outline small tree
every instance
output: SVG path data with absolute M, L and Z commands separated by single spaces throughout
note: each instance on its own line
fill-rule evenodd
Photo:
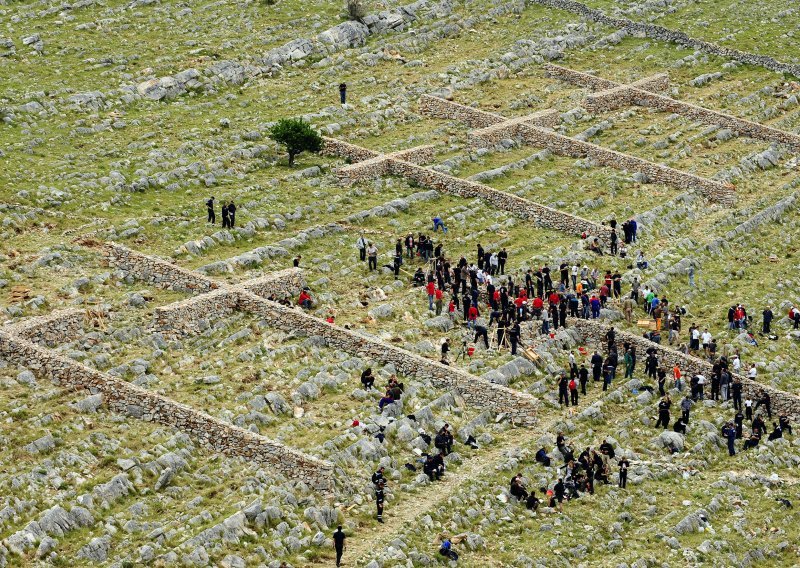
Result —
M 349 19 L 351 20 L 360 21 L 367 16 L 367 8 L 364 0 L 346 0 L 346 5 Z
M 321 151 L 323 142 L 321 136 L 312 128 L 310 124 L 301 119 L 288 118 L 279 120 L 270 130 L 269 136 L 276 142 L 285 146 L 289 155 L 288 162 L 290 167 L 293 165 L 295 156 L 304 151 L 308 151 L 316 153 Z

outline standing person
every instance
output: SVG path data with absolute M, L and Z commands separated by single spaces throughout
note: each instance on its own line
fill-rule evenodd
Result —
M 735 410 L 742 410 L 742 387 L 741 378 L 737 375 L 735 375 L 733 380 L 732 389 L 732 395 L 734 407 Z
M 556 501 L 557 501 L 560 513 L 563 513 L 563 503 L 565 495 L 565 486 L 562 478 L 559 478 L 553 489 Z
M 223 201 L 221 206 L 222 220 L 222 228 L 228 228 L 230 224 L 228 209 L 228 205 L 226 201 Z
M 434 311 L 434 299 L 436 288 L 435 284 L 432 280 L 426 283 L 426 291 L 428 296 L 429 302 L 429 311 Z
M 405 238 L 405 245 L 407 253 L 409 259 L 413 258 L 414 251 L 415 245 L 414 237 L 412 233 L 409 233 Z
M 592 366 L 593 376 L 593 381 L 599 381 L 601 377 L 603 358 L 596 350 L 590 361 Z
M 618 462 L 619 468 L 619 487 L 625 489 L 627 482 L 627 477 L 628 469 L 630 465 L 629 461 L 624 457 Z
M 443 307 L 443 292 L 439 287 L 435 291 L 435 304 L 436 308 L 435 312 L 437 316 L 441 315 Z
M 734 456 L 736 452 L 735 451 L 735 440 L 737 436 L 737 432 L 733 425 L 729 421 L 723 429 L 722 433 L 725 437 L 727 441 L 727 448 L 730 456 Z
M 574 407 L 578 405 L 578 387 L 576 382 L 574 378 L 570 380 L 568 385 L 571 397 L 571 403 Z
M 669 395 L 664 395 L 658 405 L 658 420 L 655 426 L 657 429 L 661 424 L 665 430 L 669 427 L 670 419 L 670 411 L 671 403 Z
M 771 310 L 770 306 L 767 306 L 765 310 L 762 312 L 763 322 L 763 334 L 769 334 L 771 330 L 771 322 L 775 316 Z
M 610 233 L 610 252 L 612 255 L 616 255 L 618 250 L 618 238 L 615 230 L 613 228 Z
M 384 489 L 384 482 L 382 478 L 375 485 L 375 495 L 377 512 L 376 514 L 376 518 L 378 522 L 383 523 L 383 516 L 385 496 Z
M 342 530 L 342 526 L 338 525 L 338 530 L 333 533 L 334 546 L 336 553 L 336 565 L 337 567 L 341 565 L 341 560 L 343 553 L 345 549 L 345 543 L 346 535 Z
M 570 403 L 568 392 L 568 380 L 565 374 L 562 373 L 560 376 L 558 385 L 559 399 L 559 406 L 563 401 L 564 405 L 568 407 Z
M 214 205 L 215 197 L 212 196 L 206 203 L 208 215 L 207 220 L 208 223 L 215 224 L 215 216 Z
M 441 363 L 449 366 L 449 361 L 448 356 L 450 349 L 449 338 L 445 338 L 445 339 L 441 346 Z
M 505 274 L 505 266 L 508 256 L 508 254 L 505 248 L 501 248 L 503 249 L 498 253 L 498 262 L 500 274 Z
M 230 201 L 228 205 L 229 227 L 229 228 L 233 228 L 235 225 L 235 219 L 236 207 L 234 202 Z
M 366 250 L 368 245 L 368 241 L 366 239 L 363 234 L 357 239 L 356 245 L 359 251 L 359 258 L 362 262 L 366 260 Z
M 578 372 L 579 381 L 581 386 L 581 392 L 585 397 L 586 393 L 586 385 L 588 381 L 588 370 L 585 365 L 586 364 L 581 364 L 580 368 Z
M 367 248 L 368 263 L 368 267 L 370 271 L 377 269 L 377 260 L 378 250 L 376 246 L 370 241 Z
M 694 404 L 688 393 L 681 402 L 680 405 L 682 413 L 682 419 L 685 424 L 689 424 L 689 418 L 691 406 Z
M 340 102 L 342 105 L 346 104 L 346 96 L 347 86 L 344 82 L 339 85 Z

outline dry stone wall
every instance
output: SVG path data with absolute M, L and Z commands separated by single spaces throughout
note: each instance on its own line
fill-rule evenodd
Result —
M 735 201 L 735 193 L 732 185 L 722 183 L 645 160 L 640 158 L 601 147 L 594 144 L 562 135 L 553 131 L 522 124 L 520 128 L 520 138 L 527 144 L 546 148 L 557 154 L 565 156 L 590 158 L 600 164 L 622 170 L 635 171 L 645 174 L 651 181 L 687 190 L 696 190 L 709 200 L 725 205 L 732 205 Z
M 790 146 L 795 150 L 800 150 L 800 136 L 795 134 L 674 99 L 657 93 L 669 85 L 669 79 L 664 75 L 648 78 L 626 85 L 600 79 L 588 74 L 548 63 L 545 68 L 549 75 L 571 83 L 600 90 L 585 97 L 583 106 L 592 113 L 606 112 L 625 106 L 636 105 L 654 108 L 665 112 L 678 114 L 697 121 L 729 128 L 744 136 Z
M 34 343 L 51 347 L 70 341 L 78 337 L 83 333 L 86 319 L 86 312 L 81 309 L 57 310 L 46 315 L 28 318 L 2 329 L 6 333 L 17 336 Z
M 227 287 L 208 293 L 196 296 L 164 306 L 155 309 L 154 319 L 155 329 L 168 336 L 193 335 L 200 333 L 209 321 L 227 317 L 239 310 L 239 297 L 235 290 Z M 287 296 L 295 298 L 306 283 L 301 268 L 290 268 L 242 283 L 239 288 L 264 298 L 274 297 L 280 299 Z
M 414 181 L 424 187 L 466 198 L 481 198 L 499 209 L 504 210 L 523 218 L 531 220 L 543 227 L 577 235 L 584 233 L 607 241 L 611 230 L 597 223 L 544 206 L 476 182 L 459 178 L 431 169 L 400 161 L 393 161 L 391 173 Z
M 304 275 L 303 270 L 299 268 L 290 268 L 279 271 L 270 273 L 258 278 L 252 279 L 242 283 L 242 287 L 251 292 L 263 297 L 267 298 L 272 295 L 277 299 L 287 297 L 296 297 L 306 285 L 306 281 Z
M 475 130 L 470 133 L 470 137 L 481 140 L 486 145 L 492 147 L 497 145 L 504 139 L 517 137 L 521 127 L 529 125 L 542 127 L 553 128 L 557 125 L 560 119 L 558 111 L 554 109 L 547 109 L 527 116 L 506 120 L 503 122 L 484 128 Z
M 528 144 L 546 148 L 558 155 L 576 157 L 588 157 L 603 165 L 615 168 L 641 172 L 656 182 L 684 189 L 694 189 L 699 191 L 710 200 L 729 205 L 733 203 L 735 196 L 732 186 L 684 172 L 563 135 L 524 119 L 508 121 L 504 119 L 487 128 L 482 127 L 469 133 L 473 144 L 483 146 L 492 146 L 505 137 L 516 137 Z M 420 105 L 423 113 L 431 112 L 433 116 L 445 116 L 451 119 L 464 121 L 469 125 L 477 122 L 474 115 L 475 109 L 432 96 L 426 95 Z M 494 118 L 499 116 L 486 112 Z
M 377 152 L 333 138 L 323 137 L 323 145 L 322 154 L 328 156 L 340 157 L 349 160 L 354 163 L 378 157 L 382 154 Z
M 172 336 L 180 334 L 191 335 L 198 334 L 209 321 L 231 316 L 237 309 L 238 302 L 236 296 L 227 289 L 220 289 L 173 303 L 166 306 L 156 307 L 154 314 L 154 328 L 165 335 Z
M 707 377 L 711 376 L 712 364 L 702 359 L 682 353 L 669 347 L 657 344 L 643 337 L 625 331 L 616 330 L 616 342 L 621 350 L 624 341 L 636 346 L 637 353 L 645 353 L 647 349 L 655 347 L 660 361 L 668 368 L 678 365 L 684 375 L 702 374 Z M 800 418 L 800 397 L 757 382 L 738 374 L 743 386 L 743 396 L 757 399 L 765 392 L 769 393 L 771 401 L 773 412 L 784 413 L 796 423 Z M 605 335 L 609 329 L 608 325 L 599 324 L 591 320 L 571 319 L 568 323 L 577 329 L 585 339 L 605 343 Z
M 330 346 L 365 358 L 393 364 L 403 374 L 424 379 L 430 379 L 437 387 L 455 391 L 471 406 L 490 410 L 499 414 L 504 414 L 519 424 L 529 426 L 535 423 L 539 401 L 527 393 L 519 392 L 417 355 L 379 340 L 365 337 L 306 314 L 301 310 L 284 306 L 251 293 L 240 287 L 237 291 L 239 300 L 239 309 L 254 313 L 268 321 L 271 325 L 287 331 L 303 330 L 309 334 L 323 337 Z
M 595 22 L 625 30 L 633 35 L 644 36 L 663 41 L 673 42 L 715 55 L 750 65 L 762 66 L 767 69 L 781 73 L 788 73 L 800 78 L 800 65 L 781 62 L 769 56 L 754 54 L 720 46 L 716 44 L 693 38 L 682 32 L 656 25 L 637 22 L 624 18 L 618 18 L 610 17 L 600 10 L 594 9 L 574 0 L 532 0 L 533 2 L 549 7 L 569 11 Z
M 320 491 L 328 492 L 332 490 L 333 465 L 241 428 L 223 422 L 208 415 L 124 381 L 65 358 L 27 341 L 0 332 L 0 357 L 14 364 L 26 367 L 36 374 L 66 388 L 88 390 L 94 394 L 101 393 L 107 408 L 113 412 L 176 428 L 188 434 L 206 446 L 230 456 L 239 457 L 262 464 L 278 471 L 290 479 L 302 480 Z
M 116 243 L 109 242 L 100 245 L 101 252 L 110 264 L 137 279 L 157 287 L 181 292 L 196 293 L 208 292 L 218 287 L 217 283 L 199 274 L 174 265 L 167 261 L 135 251 Z
M 475 128 L 480 129 L 504 122 L 506 118 L 497 114 L 480 110 L 438 97 L 426 94 L 421 97 L 419 101 L 419 110 L 421 114 L 435 118 L 450 120 L 455 120 L 466 123 L 471 128 Z
M 359 163 L 346 166 L 337 170 L 337 175 L 341 183 L 352 184 L 387 175 L 395 175 L 412 180 L 424 187 L 442 192 L 467 198 L 481 198 L 499 209 L 507 211 L 523 218 L 533 220 L 540 226 L 576 235 L 586 234 L 597 237 L 604 241 L 608 240 L 610 229 L 599 224 L 524 199 L 473 181 L 458 178 L 397 158 L 401 152 L 376 158 L 371 158 Z M 552 121 L 555 113 L 546 112 L 512 121 L 515 127 L 522 127 L 532 120 L 540 120 L 546 122 Z M 424 158 L 428 147 L 421 147 L 415 157 L 419 159 Z M 344 151 L 351 151 L 345 146 Z

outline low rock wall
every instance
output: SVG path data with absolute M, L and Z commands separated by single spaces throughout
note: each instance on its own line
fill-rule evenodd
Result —
M 616 330 L 616 340 L 620 350 L 625 341 L 636 346 L 637 353 L 644 354 L 648 348 L 655 347 L 661 364 L 670 369 L 677 365 L 681 370 L 683 375 L 689 377 L 695 374 L 702 374 L 707 377 L 711 376 L 712 364 L 700 358 L 684 354 L 674 349 L 651 341 L 638 335 L 624 331 Z M 760 398 L 762 392 L 769 392 L 773 412 L 779 414 L 784 413 L 796 423 L 800 418 L 800 396 L 795 395 L 754 381 L 742 375 L 738 375 L 742 382 L 743 388 L 743 397 L 749 397 L 755 400 Z M 605 336 L 609 328 L 608 325 L 596 323 L 592 320 L 570 319 L 568 325 L 576 327 L 585 339 L 596 341 L 605 344 Z
M 102 253 L 110 265 L 119 269 L 136 279 L 157 287 L 181 292 L 196 293 L 208 292 L 218 287 L 217 283 L 199 274 L 174 265 L 167 261 L 135 251 L 113 242 L 109 242 L 99 245 Z
M 276 299 L 287 297 L 296 298 L 306 284 L 303 270 L 299 268 L 289 268 L 283 270 L 270 273 L 260 277 L 243 282 L 241 286 L 245 289 L 255 294 L 266 298 L 273 294 Z
M 500 123 L 504 122 L 508 119 L 500 115 L 484 111 L 470 107 L 431 95 L 422 95 L 419 101 L 419 110 L 421 114 L 435 118 L 450 120 L 455 120 L 466 123 L 471 128 L 485 128 Z
M 669 86 L 669 77 L 663 74 L 647 78 L 625 85 L 598 78 L 592 75 L 552 64 L 546 64 L 545 69 L 550 76 L 578 85 L 598 89 L 598 92 L 587 95 L 583 106 L 592 113 L 607 112 L 623 106 L 636 105 L 653 108 L 666 112 L 678 114 L 697 121 L 729 128 L 744 136 L 788 145 L 796 149 L 800 148 L 800 136 L 795 134 L 681 101 L 658 93 Z
M 323 145 L 322 154 L 328 156 L 339 157 L 347 159 L 354 163 L 363 161 L 381 156 L 380 153 L 352 144 L 333 138 L 323 137 Z
M 202 322 L 207 322 L 222 318 L 228 317 L 236 311 L 238 303 L 236 296 L 227 289 L 220 289 L 205 294 L 199 295 L 156 308 L 154 312 L 154 329 L 168 336 L 181 335 L 194 335 L 200 333 L 205 326 Z
M 47 315 L 28 318 L 14 324 L 4 327 L 1 331 L 38 344 L 53 347 L 59 344 L 68 342 L 80 336 L 84 330 L 86 318 L 86 310 L 78 309 L 68 309 L 55 311 Z
M 532 202 L 511 194 L 494 189 L 480 183 L 451 176 L 435 170 L 400 161 L 393 161 L 391 173 L 414 181 L 421 186 L 442 192 L 467 198 L 481 198 L 499 209 L 508 211 L 517 216 L 531 220 L 543 227 L 577 235 L 584 233 L 607 241 L 610 233 L 609 229 L 599 224 Z
M 264 299 L 240 288 L 238 292 L 240 309 L 248 311 L 266 319 L 270 324 L 287 331 L 303 330 L 309 334 L 323 337 L 330 346 L 365 358 L 393 364 L 401 373 L 422 379 L 429 379 L 439 388 L 457 391 L 470 406 L 504 414 L 519 424 L 529 426 L 535 423 L 539 402 L 533 396 L 498 385 L 456 369 L 425 358 L 377 339 L 368 338 L 306 314 L 301 310 L 284 306 Z
M 14 364 L 26 367 L 36 374 L 66 388 L 85 390 L 102 394 L 104 403 L 110 411 L 175 428 L 190 435 L 204 445 L 229 456 L 240 457 L 265 465 L 292 479 L 301 480 L 320 491 L 329 492 L 333 489 L 332 484 L 333 465 L 241 428 L 223 422 L 210 416 L 129 383 L 60 356 L 25 340 L 14 338 L 0 331 L 0 357 Z
M 693 38 L 682 32 L 652 24 L 636 22 L 625 18 L 616 18 L 606 15 L 603 11 L 591 8 L 579 2 L 572 0 L 532 0 L 533 2 L 549 7 L 569 11 L 595 22 L 625 30 L 633 35 L 644 36 L 663 41 L 672 42 L 746 64 L 760 66 L 781 73 L 788 73 L 800 78 L 800 64 L 791 64 L 778 61 L 769 56 L 754 54 L 720 46 L 713 43 Z
M 591 143 L 565 136 L 550 130 L 522 124 L 520 128 L 520 136 L 525 143 L 546 148 L 555 153 L 564 156 L 589 158 L 603 165 L 614 168 L 640 172 L 646 175 L 651 181 L 687 190 L 697 190 L 709 200 L 731 206 L 735 200 L 735 193 L 732 186 L 645 160 L 640 158 L 601 147 Z

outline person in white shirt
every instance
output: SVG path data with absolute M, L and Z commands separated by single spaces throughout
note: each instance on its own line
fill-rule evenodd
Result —
M 490 259 L 490 275 L 497 274 L 499 270 L 499 259 L 497 253 L 492 253 Z
M 757 375 L 757 371 L 756 366 L 755 364 L 751 364 L 751 366 L 748 372 L 748 377 L 753 380 L 755 380 Z
M 749 398 L 744 401 L 746 419 L 750 421 L 752 421 L 753 404 L 753 400 Z
M 741 362 L 738 355 L 735 355 L 732 362 L 732 365 L 734 373 L 739 373 L 741 368 Z
M 577 286 L 577 279 L 579 270 L 579 266 L 576 264 L 572 266 L 571 271 L 572 285 L 572 289 L 575 290 Z
M 709 347 L 713 338 L 712 335 L 707 328 L 703 332 L 701 336 L 701 340 L 704 352 L 708 355 L 709 353 Z
M 366 251 L 368 244 L 368 242 L 363 235 L 357 240 L 356 245 L 359 251 L 359 257 L 362 262 L 366 260 Z

